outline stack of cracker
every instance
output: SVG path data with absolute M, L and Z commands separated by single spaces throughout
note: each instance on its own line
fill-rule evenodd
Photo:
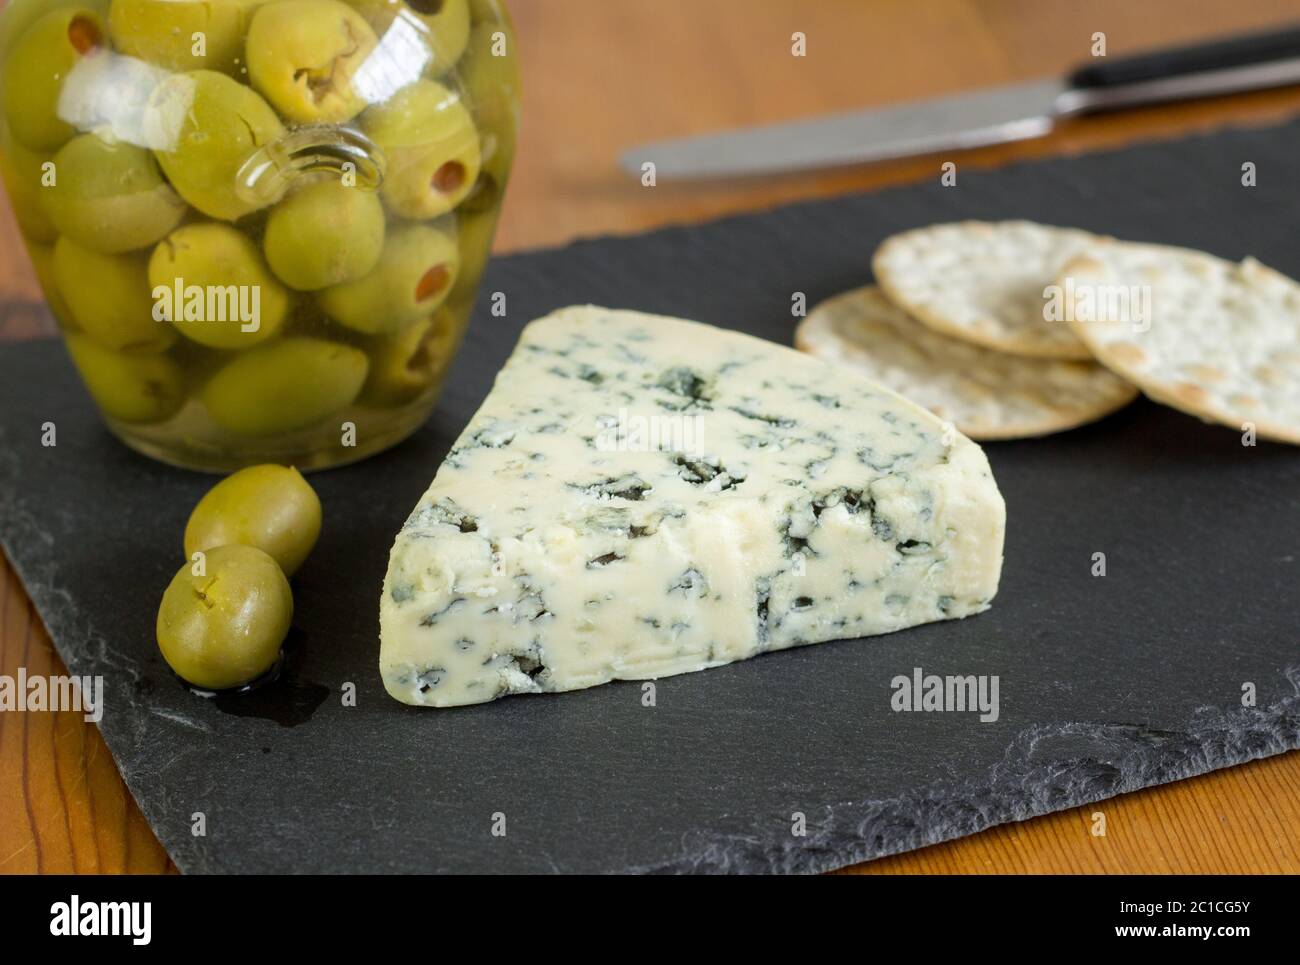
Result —
M 841 294 L 818 305 L 796 329 L 795 346 L 809 353 L 850 367 L 922 405 L 973 439 L 992 440 L 1046 435 L 1098 420 L 1130 403 L 1139 393 L 1208 421 L 1242 430 L 1251 426 L 1260 437 L 1300 444 L 1300 284 L 1249 259 L 1237 265 L 1205 253 L 1167 246 L 1123 242 L 1074 229 L 1010 221 L 945 223 L 889 237 L 876 251 L 872 264 L 878 284 Z

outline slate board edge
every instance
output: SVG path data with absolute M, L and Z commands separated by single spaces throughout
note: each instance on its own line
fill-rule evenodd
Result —
M 1023 821 L 1300 749 L 1300 666 L 1292 666 L 1284 673 L 1295 693 L 1266 708 L 1208 716 L 1200 726 L 1184 732 L 1148 732 L 1136 726 L 1130 730 L 1081 722 L 1062 727 L 1032 727 L 1020 733 L 1007 750 L 1060 733 L 1075 732 L 1132 743 L 1132 747 L 1108 761 L 1084 761 L 1064 775 L 1057 761 L 1019 774 L 1020 784 L 1034 789 L 1037 799 L 999 792 L 996 777 L 983 786 L 970 785 L 960 800 L 945 802 L 928 797 L 923 788 L 916 794 L 884 801 L 852 805 L 858 831 L 837 845 L 834 831 L 823 842 L 812 838 L 792 848 L 790 835 L 782 834 L 737 863 L 736 871 L 762 870 L 777 873 L 822 873 L 964 837 L 999 825 Z M 897 830 L 909 822 L 949 823 L 929 835 Z M 1182 755 L 1174 761 L 1160 759 L 1151 753 L 1158 746 L 1167 756 L 1170 742 L 1182 745 Z M 669 865 L 637 871 L 690 871 L 696 868 Z M 812 849 L 825 849 L 831 856 L 808 855 Z M 773 853 L 786 851 L 779 861 Z M 1041 802 L 1044 792 L 1052 803 Z M 1112 781 L 1107 775 L 1119 771 Z M 952 795 L 951 785 L 943 793 Z
M 92 653 L 96 646 L 95 636 L 72 619 L 64 619 L 71 609 L 58 604 L 67 591 L 60 590 L 47 575 L 35 573 L 20 562 L 14 547 L 26 540 L 39 537 L 42 531 L 32 514 L 23 511 L 16 501 L 0 492 L 0 547 L 4 550 L 9 564 L 23 585 L 56 651 L 72 676 L 80 676 L 101 673 L 108 662 L 103 658 L 110 651 L 106 641 L 100 640 L 98 663 Z M 165 827 L 160 814 L 151 813 L 148 798 L 139 794 L 128 773 L 134 769 L 123 766 L 118 748 L 100 732 L 118 774 L 130 792 L 133 800 L 174 863 L 184 872 L 190 855 L 176 842 L 167 841 L 159 829 Z M 5 352 L 38 346 L 53 346 L 59 338 L 30 340 L 6 347 Z M 17 462 L 17 447 L 0 444 L 0 455 L 8 462 Z M 109 680 L 114 678 L 105 677 L 105 718 L 109 712 Z M 72 364 L 61 351 L 59 356 L 65 365 Z M 0 443 L 5 441 L 0 432 Z

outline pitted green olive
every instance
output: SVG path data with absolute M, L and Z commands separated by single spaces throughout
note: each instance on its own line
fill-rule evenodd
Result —
M 64 330 L 76 330 L 77 326 L 70 310 L 58 287 L 54 264 L 54 246 L 29 243 L 27 247 L 36 276 L 52 312 Z
M 502 193 L 516 152 L 520 82 L 517 61 L 513 56 L 507 56 L 506 37 L 496 24 L 486 23 L 475 27 L 471 35 L 468 50 L 461 66 L 461 78 L 479 128 L 482 160 L 478 182 L 465 200 L 464 206 L 475 210 L 485 210 L 499 207 Z
M 190 340 L 215 348 L 232 349 L 251 347 L 271 338 L 281 331 L 290 308 L 290 295 L 268 269 L 258 248 L 248 237 L 227 224 L 208 222 L 182 226 L 157 245 L 148 263 L 148 283 L 160 315 Z
M 109 0 L 7 0 L 1 8 L 4 14 L 0 18 L 0 62 L 6 61 L 14 45 L 31 27 L 38 20 L 56 10 L 68 8 L 90 8 L 103 18 L 106 14 Z
M 377 406 L 393 406 L 405 404 L 436 388 L 446 373 L 463 329 L 456 321 L 457 317 L 445 308 L 430 316 L 419 320 L 396 334 L 376 337 L 369 348 L 371 360 L 369 375 L 361 395 L 362 403 Z
M 246 436 L 263 436 L 304 428 L 320 422 L 350 405 L 357 397 L 366 378 L 368 363 L 365 353 L 349 346 L 310 337 L 291 337 L 240 354 L 214 375 L 200 395 L 213 421 L 227 431 Z
M 54 247 L 54 273 L 58 288 L 78 329 L 110 349 L 148 352 L 164 351 L 175 341 L 176 335 L 171 326 L 154 319 L 154 306 L 150 296 L 146 256 L 141 253 L 105 255 L 83 247 L 63 236 Z
M 58 103 L 64 81 L 81 59 L 105 46 L 104 28 L 100 15 L 88 6 L 53 10 L 39 19 L 15 42 L 4 65 L 2 77 L 4 109 L 11 135 L 22 145 L 33 151 L 54 152 L 76 133 L 74 126 L 59 118 Z
M 187 206 L 164 180 L 151 153 L 135 145 L 108 141 L 92 133 L 72 138 L 53 158 L 56 178 L 39 196 L 48 215 L 60 232 L 84 247 L 103 253 L 120 253 L 154 245 L 180 223 Z
M 472 24 L 490 23 L 497 24 L 502 22 L 507 18 L 501 5 L 501 0 L 468 0 Z
M 415 219 L 434 218 L 451 210 L 470 193 L 480 173 L 480 139 L 469 110 L 457 92 L 434 81 L 422 80 L 403 88 L 386 101 L 371 108 L 360 118 L 364 131 L 384 152 L 388 161 L 382 191 L 386 205 L 399 216 Z
M 124 353 L 105 348 L 83 335 L 68 333 L 65 338 L 68 350 L 91 396 L 105 414 L 126 423 L 143 424 L 163 422 L 179 411 L 184 401 L 182 372 L 177 364 L 165 355 Z
M 268 219 L 263 246 L 269 264 L 278 277 L 293 289 L 312 291 L 352 281 L 365 276 L 376 267 L 384 244 L 385 224 L 382 205 L 375 193 L 363 187 L 347 186 L 336 178 L 309 184 L 293 193 L 273 209 Z
M 271 556 L 252 546 L 232 545 L 207 550 L 200 565 L 188 560 L 177 573 L 163 595 L 156 626 L 156 640 L 167 664 L 185 681 L 205 689 L 220 690 L 246 685 L 274 668 L 293 619 L 293 598 L 287 579 Z
M 457 63 L 465 49 L 470 29 L 470 12 L 467 0 L 347 0 L 350 5 L 363 15 L 382 38 L 392 28 L 394 21 L 400 18 L 422 39 L 431 55 L 426 70 L 432 77 L 444 74 Z
M 206 493 L 191 513 L 184 534 L 184 552 L 189 559 L 195 552 L 232 544 L 254 546 L 271 556 L 287 576 L 293 575 L 315 546 L 321 527 L 321 505 L 315 491 L 295 468 L 268 464 L 245 468 L 224 479 Z
M 460 269 L 452 291 L 455 297 L 471 295 L 480 282 L 489 260 L 498 217 L 497 209 L 480 212 L 458 212 L 458 246 L 461 260 Z
M 45 189 L 41 183 L 47 172 L 42 166 L 49 160 L 42 155 L 30 151 L 11 141 L 0 147 L 0 174 L 6 186 L 20 231 L 29 242 L 49 244 L 57 240 L 58 230 L 46 212 L 41 200 L 42 193 Z
M 173 71 L 209 69 L 237 76 L 243 72 L 245 36 L 252 13 L 267 0 L 112 0 L 108 18 L 109 34 L 117 51 Z
M 318 302 L 329 316 L 344 326 L 365 334 L 383 334 L 395 332 L 441 305 L 454 284 L 459 270 L 459 255 L 454 237 L 432 226 L 413 223 L 390 232 L 377 266 L 371 273 L 356 281 L 322 290 L 317 295 Z
M 219 220 L 233 221 L 279 199 L 275 197 L 260 199 L 238 189 L 240 169 L 255 152 L 284 135 L 283 125 L 267 103 L 254 91 L 223 74 L 202 70 L 173 75 L 154 88 L 146 108 L 145 129 L 162 170 L 182 197 L 201 212 Z
M 341 123 L 353 118 L 366 106 L 367 100 L 354 83 L 356 75 L 379 42 L 367 21 L 341 0 L 277 0 L 258 9 L 249 28 L 246 46 L 250 81 L 287 120 L 303 123 Z

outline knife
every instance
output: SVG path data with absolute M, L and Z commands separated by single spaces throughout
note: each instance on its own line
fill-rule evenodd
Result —
M 1184 47 L 1159 50 L 1113 60 L 1100 58 L 1066 76 L 995 88 L 943 98 L 647 144 L 625 152 L 619 163 L 627 173 L 642 176 L 644 162 L 654 162 L 656 177 L 683 179 L 751 175 L 848 165 L 1045 136 L 1060 118 L 1156 103 L 1300 83 L 1300 25 L 1276 31 L 1240 36 Z

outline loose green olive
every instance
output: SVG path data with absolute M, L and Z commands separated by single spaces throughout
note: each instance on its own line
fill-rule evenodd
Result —
M 465 207 L 480 211 L 498 207 L 516 151 L 520 81 L 517 61 L 508 51 L 505 35 L 496 24 L 486 23 L 475 27 L 472 32 L 467 53 L 461 65 L 461 79 L 478 125 L 480 136 L 482 161 L 478 184 L 465 200 Z
M 269 266 L 286 285 L 302 291 L 311 291 L 356 280 L 366 275 L 376 267 L 384 244 L 385 224 L 382 204 L 374 192 L 361 187 L 349 187 L 334 178 L 309 184 L 290 195 L 271 212 L 267 224 L 263 245 Z
M 368 360 L 364 352 L 349 346 L 309 337 L 296 337 L 279 340 L 237 356 L 213 376 L 200 395 L 213 421 L 229 432 L 247 436 L 269 435 L 309 427 L 344 409 L 356 399 L 367 375 Z
M 426 69 L 432 77 L 444 74 L 457 63 L 465 49 L 470 30 L 470 12 L 467 0 L 346 0 L 364 16 L 379 35 L 383 36 L 399 16 L 406 24 L 414 24 L 430 53 L 430 60 Z
M 105 414 L 126 423 L 143 424 L 163 422 L 179 411 L 184 402 L 183 377 L 179 366 L 167 356 L 150 354 L 136 355 L 107 349 L 83 335 L 68 333 L 65 338 L 68 350 L 91 396 Z
M 47 214 L 41 200 L 43 189 L 42 181 L 46 172 L 43 166 L 49 160 L 42 155 L 30 151 L 11 141 L 0 147 L 0 174 L 6 186 L 20 231 L 29 242 L 52 244 L 58 236 L 58 230 Z
M 209 347 L 231 349 L 251 347 L 275 336 L 282 329 L 290 307 L 290 295 L 269 271 L 257 246 L 249 238 L 229 225 L 209 222 L 187 225 L 171 233 L 154 250 L 148 264 L 148 281 L 161 317 L 169 321 L 187 338 Z
M 278 200 L 278 196 L 261 199 L 239 190 L 239 170 L 255 152 L 284 135 L 283 125 L 267 103 L 254 91 L 223 74 L 202 70 L 173 75 L 154 88 L 146 108 L 144 124 L 147 136 L 164 173 L 182 197 L 201 212 L 217 219 L 233 221 Z
M 360 398 L 364 404 L 378 406 L 393 406 L 405 404 L 436 388 L 446 373 L 463 329 L 451 312 L 444 308 L 432 315 L 419 320 L 396 334 L 375 338 L 369 349 L 371 359 L 370 372 Z
M 233 544 L 254 546 L 272 557 L 287 576 L 293 575 L 315 546 L 321 527 L 321 505 L 315 491 L 295 468 L 269 464 L 248 467 L 224 479 L 206 493 L 191 513 L 184 534 L 184 551 L 188 559 L 196 552 Z
M 469 110 L 457 92 L 434 81 L 423 80 L 404 87 L 383 103 L 374 106 L 360 118 L 364 131 L 384 152 L 388 162 L 381 193 L 390 209 L 402 217 L 418 219 L 434 218 L 451 210 L 471 192 L 478 177 L 481 163 L 479 137 Z
M 58 103 L 64 81 L 81 59 L 105 45 L 104 29 L 100 15 L 88 6 L 54 10 L 36 21 L 15 43 L 4 65 L 2 77 L 4 110 L 12 136 L 29 150 L 51 152 L 58 149 L 76 133 L 74 126 L 59 118 Z
M 164 592 L 156 624 L 156 637 L 162 655 L 172 670 L 189 683 L 214 691 L 244 686 L 273 669 L 293 618 L 293 597 L 287 580 L 273 558 L 254 546 L 230 545 L 207 550 L 200 562 L 190 561 L 183 565 Z
M 165 350 L 176 340 L 173 327 L 154 319 L 145 255 L 138 253 L 105 255 L 83 247 L 63 236 L 54 247 L 54 274 L 57 286 L 78 328 L 108 348 L 144 352 Z
M 108 17 L 109 33 L 117 52 L 154 64 L 171 71 L 210 69 L 233 75 L 241 74 L 245 37 L 253 11 L 268 0 L 113 0 Z
M 277 0 L 258 9 L 249 28 L 246 46 L 250 81 L 286 119 L 302 123 L 340 123 L 351 119 L 367 105 L 366 97 L 353 85 L 356 74 L 378 43 L 376 35 L 364 18 L 340 0 Z
M 330 317 L 353 330 L 367 334 L 386 334 L 396 332 L 422 315 L 431 312 L 443 302 L 454 283 L 459 270 L 459 255 L 453 237 L 435 227 L 417 224 L 402 227 L 390 232 L 377 266 L 371 273 L 356 281 L 322 290 L 317 296 L 320 305 Z
M 94 133 L 73 137 L 53 158 L 57 178 L 40 195 L 46 212 L 59 231 L 82 246 L 103 253 L 120 253 L 153 245 L 179 224 L 187 208 L 182 200 L 163 179 L 153 155 L 145 149 L 126 143 L 106 141 Z

